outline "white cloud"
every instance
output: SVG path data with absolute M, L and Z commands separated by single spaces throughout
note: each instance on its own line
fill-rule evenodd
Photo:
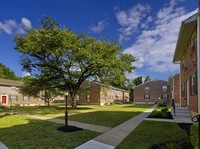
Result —
M 177 7 L 176 2 L 175 0 L 171 0 L 171 2 L 166 6 L 158 11 L 156 16 L 152 22 L 155 22 L 151 25 L 154 26 L 152 29 L 145 29 L 141 30 L 141 34 L 137 37 L 136 41 L 129 47 L 124 50 L 125 53 L 129 53 L 133 55 L 138 58 L 139 58 L 138 62 L 134 63 L 134 64 L 137 68 L 141 68 L 145 69 L 149 71 L 163 73 L 167 72 L 171 73 L 175 72 L 179 69 L 179 65 L 176 65 L 172 63 L 175 48 L 180 28 L 181 22 L 192 15 L 198 11 L 196 10 L 195 10 L 191 12 L 186 12 L 186 10 L 182 7 Z M 144 17 L 148 20 L 148 16 Z M 151 21 L 150 17 L 148 21 Z
M 116 11 L 115 15 L 120 26 L 121 26 L 119 30 L 120 34 L 119 33 L 119 38 L 120 42 L 124 40 L 129 40 L 131 35 L 135 32 L 136 32 L 144 18 L 146 17 L 146 15 L 150 10 L 150 6 L 146 4 L 145 5 L 137 4 L 130 9 L 126 11 L 124 10 L 120 10 Z M 148 19 L 149 23 L 151 20 L 150 16 Z M 144 28 L 144 23 L 142 27 Z
M 100 33 L 105 29 L 106 25 L 106 24 L 105 20 L 102 20 L 98 22 L 97 25 L 95 25 L 93 24 L 90 28 L 90 30 L 94 33 Z
M 24 34 L 26 29 L 27 30 L 28 30 L 32 28 L 32 26 L 31 21 L 24 17 L 25 18 L 22 18 L 20 23 L 17 23 L 17 21 L 13 19 L 9 19 L 2 22 L 0 22 L 0 31 L 2 31 L 8 34 L 12 34 L 14 32 L 20 33 Z
M 24 18 L 21 19 L 21 23 L 24 27 L 26 29 L 31 29 L 32 28 L 32 24 L 30 20 L 24 17 Z
M 7 20 L 3 21 L 5 22 L 0 22 L 0 30 L 1 30 L 7 33 L 8 34 L 12 34 L 13 28 L 14 30 L 17 26 L 17 24 L 15 20 L 11 19 Z
M 24 71 L 22 73 L 22 78 L 27 76 L 31 76 L 32 75 L 28 72 Z

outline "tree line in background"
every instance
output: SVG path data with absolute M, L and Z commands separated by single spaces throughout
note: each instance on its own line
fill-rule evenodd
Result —
M 0 63 L 0 78 L 3 79 L 19 80 L 22 78 L 17 77 L 14 73 L 14 72 L 9 69 L 9 68 L 4 65 L 5 64 Z

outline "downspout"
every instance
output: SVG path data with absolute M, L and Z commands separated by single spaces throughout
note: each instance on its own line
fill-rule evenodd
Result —
M 172 82 L 173 83 L 172 88 L 173 86 L 172 91 L 172 100 L 173 98 L 175 102 L 175 100 L 174 93 L 175 95 L 174 91 L 175 93 L 174 86 L 174 80 L 175 76 L 174 75 Z
M 182 71 L 181 68 L 180 66 L 180 68 L 179 81 L 179 97 L 180 103 L 180 107 L 182 107 L 182 104 L 181 95 L 182 97 L 181 92 L 181 82 L 182 84 L 181 71 Z M 181 64 L 179 65 L 181 66 Z
M 198 13 L 197 18 L 197 73 L 198 71 L 197 75 L 198 73 L 197 77 L 198 83 L 197 81 L 198 87 L 198 113 L 200 113 L 200 0 L 199 1 Z

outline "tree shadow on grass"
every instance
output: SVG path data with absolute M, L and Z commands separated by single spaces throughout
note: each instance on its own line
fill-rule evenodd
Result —
M 51 148 L 65 148 L 70 149 L 74 148 L 83 143 L 99 135 L 99 133 L 85 130 L 67 133 L 58 131 L 57 128 L 63 126 L 63 124 L 58 124 L 53 122 L 49 122 L 45 121 L 32 119 L 24 116 L 14 115 L 10 116 L 7 116 L 0 119 L 0 124 L 1 122 L 0 129 L 0 140 L 5 143 L 5 145 L 9 148 L 20 148 L 18 149 L 25 148 L 33 149 L 38 148 L 42 149 Z
M 74 109 L 75 108 L 69 107 L 66 109 L 71 110 L 91 110 L 95 108 L 85 107 L 78 107 Z M 55 109 L 60 110 L 65 110 L 65 107 L 55 107 Z
M 134 105 L 129 105 L 122 107 L 125 108 L 149 108 L 153 106 L 153 104 L 138 104 L 136 105 L 132 104 Z

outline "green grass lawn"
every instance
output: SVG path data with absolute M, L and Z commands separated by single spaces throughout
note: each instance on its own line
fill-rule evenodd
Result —
M 120 149 L 151 149 L 152 146 L 157 144 L 159 147 L 159 149 L 180 149 L 181 147 L 180 143 L 187 142 L 187 141 L 188 138 L 186 132 L 181 129 L 176 123 L 165 122 L 151 121 L 143 121 L 132 133 L 128 135 L 128 137 L 123 140 L 124 141 L 115 148 Z M 165 146 L 162 146 L 162 144 L 165 144 Z M 189 149 L 186 147 L 185 147 L 185 148 Z
M 69 120 L 86 123 L 99 125 L 112 127 L 116 126 L 133 117 L 141 113 L 153 105 L 143 105 L 123 104 L 116 104 L 114 105 L 107 106 L 89 105 L 78 105 L 78 109 L 73 109 L 69 108 L 68 113 L 69 116 Z M 14 112 L 22 113 L 24 114 L 39 115 L 46 116 L 54 118 L 59 118 L 64 119 L 64 105 L 55 105 L 48 107 L 44 106 L 26 107 L 21 107 L 5 108 L 1 108 L 0 106 L 0 112 L 9 113 L 9 111 Z
M 55 130 L 59 127 L 64 126 L 61 124 L 33 119 L 25 116 L 17 115 L 5 115 L 0 117 L 0 140 L 7 145 L 9 149 L 62 149 L 66 148 L 68 149 L 72 149 L 85 142 L 99 135 L 100 133 L 95 132 L 86 130 L 79 131 L 66 133 Z

